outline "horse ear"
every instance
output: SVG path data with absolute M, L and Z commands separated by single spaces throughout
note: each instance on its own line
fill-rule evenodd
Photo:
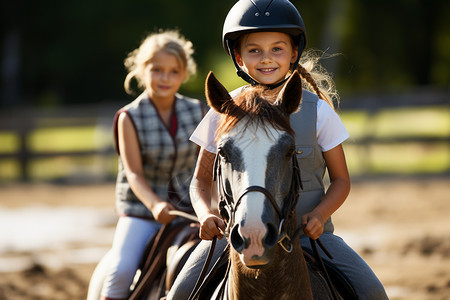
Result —
M 302 94 L 302 84 L 300 76 L 296 69 L 287 81 L 285 85 L 279 94 L 277 99 L 277 103 L 284 106 L 287 113 L 291 114 L 297 111 L 301 102 Z
M 220 113 L 224 113 L 225 103 L 232 101 L 232 97 L 229 94 L 225 87 L 219 82 L 211 70 L 207 77 L 205 85 L 205 92 L 208 105 L 218 112 Z

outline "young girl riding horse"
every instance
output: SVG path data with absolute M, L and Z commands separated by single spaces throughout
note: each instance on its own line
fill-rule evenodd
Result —
M 174 209 L 192 211 L 188 195 L 188 184 L 195 166 L 198 151 L 198 147 L 188 139 L 204 115 L 200 101 L 186 97 L 177 93 L 181 85 L 195 70 L 195 63 L 192 57 L 193 52 L 192 43 L 175 31 L 167 31 L 151 34 L 143 41 L 139 48 L 130 53 L 124 64 L 129 71 L 124 84 L 126 91 L 130 92 L 130 80 L 136 79 L 139 87 L 145 90 L 140 96 L 117 112 L 114 121 L 116 149 L 119 155 L 119 167 L 116 186 L 116 207 L 119 217 L 112 248 L 102 260 L 92 278 L 102 270 L 107 269 L 101 294 L 101 299 L 128 299 L 132 282 L 148 242 L 157 232 L 161 225 L 170 223 L 174 217 L 168 213 Z
M 235 4 L 226 17 L 223 30 L 223 44 L 226 51 L 232 58 L 239 76 L 252 85 L 264 85 L 276 92 L 280 90 L 286 80 L 294 70 L 298 70 L 303 80 L 304 89 L 300 111 L 301 116 L 296 123 L 291 124 L 296 134 L 297 157 L 300 168 L 303 187 L 297 206 L 297 216 L 303 227 L 303 233 L 300 239 L 304 247 L 308 246 L 307 238 L 320 239 L 333 256 L 332 262 L 348 277 L 360 299 L 387 299 L 386 292 L 375 274 L 359 255 L 346 244 L 343 239 L 333 233 L 334 229 L 331 216 L 344 202 L 350 190 L 350 180 L 347 168 L 342 144 L 349 136 L 340 119 L 334 110 L 333 97 L 337 95 L 331 77 L 325 73 L 317 72 L 317 58 L 302 54 L 306 44 L 306 30 L 302 19 L 297 9 L 288 0 L 240 0 Z M 215 236 L 221 237 L 226 225 L 211 205 L 213 177 L 213 165 L 217 149 L 215 135 L 219 114 L 210 109 L 190 139 L 201 146 L 199 157 L 190 190 L 192 204 L 201 223 L 200 236 L 203 240 L 186 263 L 168 295 L 167 299 L 187 299 L 199 275 L 209 247 L 208 241 Z M 219 256 L 227 244 L 226 239 L 220 239 L 217 244 L 213 260 Z M 324 170 L 328 170 L 330 185 L 326 190 L 323 182 Z M 235 96 L 241 92 L 242 88 L 233 92 Z M 322 251 L 321 256 L 327 258 Z

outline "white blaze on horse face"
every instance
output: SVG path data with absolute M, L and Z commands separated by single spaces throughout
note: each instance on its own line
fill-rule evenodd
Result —
M 240 255 L 242 262 L 248 266 L 265 264 L 269 262 L 263 255 L 265 250 L 263 242 L 267 229 L 263 221 L 264 206 L 266 203 L 264 194 L 259 192 L 250 192 L 243 196 L 235 216 L 235 224 L 239 224 L 239 233 L 248 243 Z M 235 139 L 235 144 L 241 151 L 245 167 L 245 171 L 241 176 L 239 184 L 241 188 L 240 193 L 246 188 L 250 186 L 266 187 L 266 171 L 268 163 L 267 160 L 268 154 L 271 148 L 278 139 L 281 133 L 271 127 L 266 127 L 265 130 L 259 130 L 257 131 L 240 129 L 239 137 Z M 234 128 L 239 130 L 239 126 Z

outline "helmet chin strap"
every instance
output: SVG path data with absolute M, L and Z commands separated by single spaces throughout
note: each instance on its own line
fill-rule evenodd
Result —
M 253 86 L 259 85 L 267 87 L 269 89 L 274 89 L 282 85 L 288 80 L 290 76 L 286 78 L 279 82 L 272 84 L 262 84 L 253 79 L 251 76 L 244 71 L 242 69 L 239 65 L 236 60 L 235 54 L 233 50 L 232 42 L 231 41 L 227 39 L 226 42 L 228 50 L 231 56 L 236 69 L 237 75 L 247 82 Z M 297 68 L 300 57 L 301 56 L 298 56 L 296 61 L 293 65 L 292 71 L 293 70 Z

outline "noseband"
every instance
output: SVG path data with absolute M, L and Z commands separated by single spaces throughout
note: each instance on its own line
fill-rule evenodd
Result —
M 290 253 L 292 249 L 291 237 L 287 233 L 285 229 L 285 224 L 287 219 L 295 214 L 296 207 L 300 190 L 302 186 L 300 175 L 300 171 L 297 160 L 295 155 L 292 156 L 292 170 L 293 172 L 291 180 L 290 189 L 287 196 L 283 201 L 283 209 L 280 208 L 272 194 L 264 187 L 255 185 L 245 188 L 235 203 L 233 196 L 227 193 L 223 182 L 222 173 L 219 163 L 219 154 L 217 154 L 215 159 L 214 168 L 214 181 L 218 180 L 219 192 L 219 211 L 227 226 L 224 234 L 228 235 L 234 225 L 235 215 L 237 209 L 241 202 L 241 199 L 247 194 L 253 192 L 258 192 L 263 194 L 269 200 L 276 212 L 280 220 L 278 234 L 277 242 L 286 252 Z M 284 244 L 286 240 L 287 245 Z

